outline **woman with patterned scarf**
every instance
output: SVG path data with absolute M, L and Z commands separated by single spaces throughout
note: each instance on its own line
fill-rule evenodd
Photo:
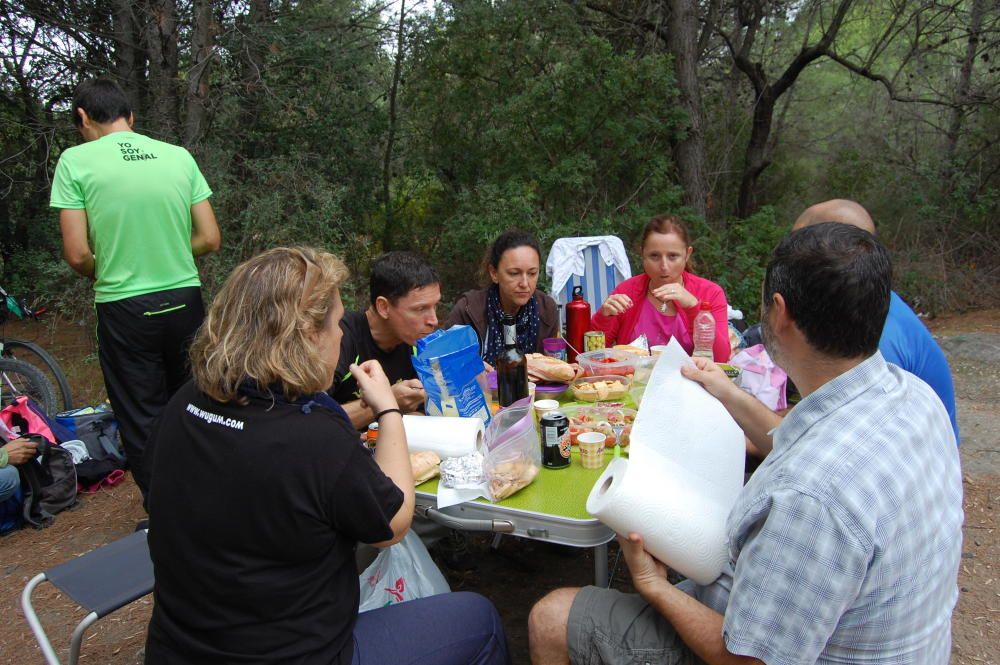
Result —
M 480 341 L 482 359 L 491 366 L 503 346 L 501 316 L 505 313 L 516 317 L 517 346 L 523 353 L 542 352 L 542 340 L 558 336 L 559 320 L 557 305 L 551 297 L 536 288 L 541 266 L 541 255 L 537 241 L 528 233 L 516 229 L 501 234 L 488 249 L 484 259 L 484 273 L 489 279 L 489 285 L 484 288 L 468 291 L 458 299 L 446 323 L 446 327 L 457 324 L 470 325 L 475 329 Z

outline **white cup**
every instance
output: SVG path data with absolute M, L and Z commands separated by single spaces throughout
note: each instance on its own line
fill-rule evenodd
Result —
M 667 350 L 668 345 L 655 345 L 650 348 L 651 355 L 655 356 L 659 356 L 659 355 Z
M 533 404 L 534 415 L 536 427 L 538 426 L 544 413 L 558 409 L 560 405 L 558 401 L 553 399 L 541 399 L 543 400 L 534 401 Z

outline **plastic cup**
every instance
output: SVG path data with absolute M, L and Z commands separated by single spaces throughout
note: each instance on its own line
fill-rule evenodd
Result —
M 577 437 L 578 445 L 580 452 L 581 465 L 586 469 L 600 469 L 604 464 L 605 435 L 599 432 L 582 432 Z
M 535 401 L 536 383 L 532 382 L 528 382 L 528 391 L 529 403 L 533 403 Z
M 651 347 L 650 351 L 652 356 L 658 356 L 665 351 L 669 347 L 666 345 L 656 345 Z
M 534 421 L 537 428 L 544 413 L 558 409 L 560 405 L 558 401 L 553 399 L 543 399 L 533 402 L 534 417 Z
M 566 360 L 566 348 L 567 350 L 566 340 L 562 338 L 547 338 L 543 340 L 543 353 L 548 356 L 555 357 L 564 361 Z

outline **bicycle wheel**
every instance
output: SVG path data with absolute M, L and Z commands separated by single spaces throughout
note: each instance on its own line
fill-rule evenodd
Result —
M 3 356 L 19 360 L 33 365 L 47 375 L 50 384 L 58 388 L 59 395 L 62 399 L 62 410 L 71 410 L 73 406 L 70 385 L 57 360 L 39 345 L 30 341 L 14 339 L 7 339 L 2 342 L 3 350 Z
M 31 364 L 19 360 L 7 358 L 0 358 L 0 408 L 7 406 L 16 398 L 21 395 L 26 395 L 32 399 L 45 410 L 45 414 L 52 415 L 59 411 L 59 404 L 52 385 L 40 370 Z

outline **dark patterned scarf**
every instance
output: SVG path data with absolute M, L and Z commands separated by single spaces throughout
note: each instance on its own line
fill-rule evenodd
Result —
M 496 356 L 503 348 L 503 329 L 501 321 L 503 312 L 500 301 L 498 285 L 494 284 L 488 288 L 486 317 L 487 323 L 486 337 L 483 343 L 483 360 L 491 364 L 495 363 Z M 533 352 L 536 348 L 540 325 L 538 304 L 534 294 L 529 301 L 519 309 L 515 317 L 517 335 L 516 344 L 519 350 L 526 354 Z
M 310 396 L 302 396 L 291 402 L 285 398 L 280 386 L 275 386 L 264 391 L 252 380 L 246 380 L 239 386 L 239 391 L 245 395 L 261 399 L 270 400 L 274 403 L 281 403 L 298 405 L 303 413 L 309 414 L 313 406 L 320 406 L 329 410 L 346 421 L 349 426 L 353 427 L 349 417 L 340 404 L 323 391 Z

